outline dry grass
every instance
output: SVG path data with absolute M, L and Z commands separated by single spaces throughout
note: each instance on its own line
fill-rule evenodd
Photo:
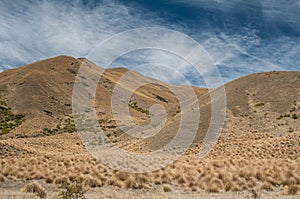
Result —
M 168 185 L 163 185 L 163 191 L 166 192 L 171 192 L 172 190 L 170 186 Z
M 41 198 L 46 198 L 47 194 L 46 190 L 38 183 L 36 182 L 32 182 L 28 184 L 23 188 L 24 193 L 25 192 L 32 193 L 34 193 L 40 197 Z
M 100 187 L 102 186 L 102 182 L 96 178 L 94 178 L 90 176 L 88 176 L 88 178 L 87 176 L 83 182 L 84 185 L 88 187 L 94 188 L 96 187 Z
M 86 187 L 92 187 L 112 186 L 129 189 L 144 189 L 155 184 L 165 186 L 172 184 L 192 191 L 203 190 L 209 192 L 232 191 L 251 190 L 255 188 L 267 190 L 272 190 L 276 187 L 284 186 L 292 188 L 299 185 L 300 179 L 300 166 L 298 143 L 291 144 L 287 149 L 284 144 L 281 149 L 281 153 L 277 153 L 278 148 L 271 148 L 284 143 L 298 140 L 298 134 L 291 134 L 277 138 L 264 135 L 246 135 L 237 136 L 234 134 L 227 134 L 221 137 L 215 149 L 208 156 L 203 159 L 199 159 L 198 155 L 199 145 L 186 152 L 187 153 L 175 162 L 164 169 L 150 173 L 140 174 L 135 174 L 112 170 L 104 166 L 89 155 L 87 151 L 80 149 L 80 146 L 73 144 L 76 143 L 72 134 L 66 135 L 58 135 L 57 138 L 48 139 L 49 146 L 54 145 L 58 145 L 61 147 L 59 151 L 57 149 L 53 151 L 43 149 L 37 153 L 35 152 L 24 154 L 18 157 L 13 156 L 5 157 L 0 160 L 1 169 L 0 174 L 4 177 L 15 177 L 24 180 L 33 180 L 42 179 L 47 183 L 55 184 L 59 185 L 64 183 L 75 182 L 81 183 Z M 37 143 L 30 147 L 23 145 L 29 151 L 36 148 L 42 149 L 38 146 L 45 141 L 40 138 L 32 138 L 31 143 Z M 274 153 L 275 157 L 263 158 L 265 153 Z M 281 154 L 288 154 L 287 150 L 294 150 L 293 156 L 285 156 Z M 15 144 L 21 148 L 20 140 L 16 140 Z M 253 156 L 257 152 L 262 153 L 261 157 Z M 262 138 L 266 141 L 262 142 L 256 140 Z M 63 139 L 66 145 L 60 145 Z M 237 151 L 239 151 L 239 157 L 235 156 Z M 232 143 L 236 143 L 236 147 L 232 147 Z M 254 147 L 256 151 L 251 151 Z
M 300 190 L 300 185 L 290 184 L 292 185 L 287 186 L 286 193 L 290 195 L 296 195 Z
M 109 185 L 124 188 L 140 189 L 145 188 L 150 184 L 171 184 L 175 183 L 179 186 L 185 187 L 193 191 L 199 189 L 203 189 L 208 192 L 233 191 L 237 191 L 245 189 L 250 189 L 256 186 L 260 182 L 264 183 L 261 188 L 267 190 L 272 190 L 275 186 L 295 184 L 299 178 L 295 175 L 298 171 L 293 161 L 277 160 L 248 160 L 244 159 L 236 160 L 231 163 L 225 159 L 212 162 L 208 159 L 200 161 L 191 155 L 189 158 L 193 161 L 197 161 L 198 167 L 203 168 L 198 171 L 192 172 L 193 167 L 188 167 L 187 163 L 181 159 L 175 163 L 176 167 L 172 169 L 167 169 L 147 174 L 133 174 L 122 172 L 117 172 L 107 169 L 103 174 L 103 167 L 99 164 L 92 165 L 92 162 L 88 161 L 83 163 L 91 166 L 82 166 L 79 160 L 73 160 L 79 164 L 73 164 L 65 169 L 58 167 L 54 167 L 50 170 L 44 169 L 38 173 L 33 171 L 31 172 L 18 171 L 18 163 L 10 170 L 5 170 L 8 176 L 16 176 L 26 180 L 30 175 L 34 179 L 43 179 L 48 183 L 60 184 L 73 181 L 82 182 L 87 187 L 99 187 Z M 278 164 L 282 169 L 280 171 L 272 172 L 274 164 Z M 40 164 L 40 159 L 36 164 Z
M 272 184 L 268 182 L 264 182 L 261 187 L 263 189 L 268 191 L 272 191 L 273 189 Z
M 0 175 L 0 182 L 5 182 L 5 179 L 3 175 L 1 173 Z
M 86 187 L 95 187 L 112 186 L 129 189 L 146 189 L 153 184 L 160 185 L 164 191 L 168 191 L 170 187 L 177 186 L 191 191 L 204 190 L 208 192 L 236 191 L 260 189 L 272 190 L 276 187 L 285 187 L 287 194 L 298 194 L 300 181 L 300 148 L 299 119 L 293 116 L 300 114 L 300 103 L 296 101 L 291 104 L 292 96 L 297 99 L 299 81 L 298 74 L 292 73 L 268 74 L 273 78 L 267 78 L 266 73 L 238 79 L 237 82 L 226 85 L 228 114 L 224 130 L 215 148 L 204 159 L 199 159 L 200 142 L 189 150 L 178 160 L 166 168 L 151 173 L 141 174 L 133 174 L 117 171 L 107 168 L 97 161 L 87 152 L 77 134 L 67 133 L 57 134 L 44 137 L 37 133 L 44 127 L 53 129 L 61 125 L 61 119 L 72 112 L 70 107 L 74 75 L 81 61 L 70 57 L 59 57 L 39 62 L 14 70 L 1 73 L 3 93 L 7 93 L 7 101 L 12 103 L 17 110 L 34 116 L 27 118 L 22 125 L 0 142 L 0 160 L 0 183 L 9 178 L 17 178 L 25 181 L 34 180 L 43 180 L 47 183 L 59 185 L 77 183 Z M 130 110 L 133 120 L 138 124 L 148 121 L 147 108 L 156 103 L 160 104 L 168 109 L 173 124 L 178 123 L 178 101 L 175 95 L 163 85 L 150 84 L 138 89 L 133 95 Z M 110 69 L 103 74 L 104 78 L 99 82 L 95 105 L 101 125 L 105 127 L 111 137 L 119 138 L 114 128 L 109 128 L 115 125 L 111 111 L 111 98 L 113 86 L 117 83 L 119 78 L 128 71 L 124 69 Z M 159 133 L 157 139 L 152 140 L 152 146 L 160 147 L 164 140 L 174 132 L 173 128 L 165 128 L 166 132 Z M 121 139 L 120 146 L 124 145 L 124 149 L 138 153 L 143 146 L 129 139 L 127 143 Z M 270 84 L 280 90 L 276 99 L 280 104 L 274 101 L 274 96 L 268 94 Z M 145 77 L 135 73 L 130 84 L 139 84 Z M 12 93 L 6 81 L 11 75 L 16 90 Z M 39 82 L 39 78 L 35 82 L 34 76 L 43 77 L 43 84 L 39 84 L 36 90 L 31 86 Z M 194 88 L 202 98 L 209 90 Z M 39 186 L 33 183 L 28 186 L 28 190 L 37 191 Z M 30 137 L 15 138 L 16 134 L 24 132 Z M 209 111 L 205 110 L 200 118 L 209 118 Z M 205 108 L 210 99 L 205 99 L 199 103 Z M 206 129 L 200 129 L 198 134 L 202 136 Z M 52 116 L 44 115 L 45 111 L 50 112 Z M 149 141 L 149 150 L 151 150 L 151 138 Z M 32 107 L 36 107 L 36 112 L 32 112 Z M 94 70 L 88 63 L 88 67 Z

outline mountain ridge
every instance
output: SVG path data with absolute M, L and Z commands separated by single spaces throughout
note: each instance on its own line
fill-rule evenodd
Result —
M 131 79 L 127 83 L 128 88 L 133 84 L 138 84 L 144 81 L 157 81 L 156 85 L 152 84 L 148 84 L 137 90 L 131 98 L 135 101 L 129 106 L 130 112 L 137 123 L 140 124 L 149 122 L 149 117 L 142 112 L 148 112 L 147 110 L 151 105 L 156 103 L 164 106 L 168 111 L 168 117 L 178 122 L 181 117 L 176 117 L 176 113 L 181 111 L 175 95 L 167 88 L 177 89 L 181 88 L 180 92 L 185 92 L 185 86 L 180 86 L 167 84 L 160 81 L 149 78 L 134 71 L 132 72 L 125 68 L 115 68 L 105 70 L 84 58 L 80 58 L 76 59 L 69 56 L 60 56 L 39 61 L 21 67 L 16 69 L 7 70 L 0 73 L 0 90 L 1 100 L 9 105 L 14 113 L 24 115 L 31 120 L 30 124 L 38 122 L 39 124 L 43 123 L 40 118 L 46 121 L 43 127 L 34 127 L 32 131 L 40 131 L 44 128 L 52 129 L 59 125 L 65 117 L 71 117 L 72 113 L 71 105 L 72 103 L 72 93 L 74 84 L 79 67 L 86 63 L 88 68 L 92 68 L 103 74 L 98 84 L 96 99 L 100 99 L 95 103 L 99 114 L 99 120 L 109 120 L 113 121 L 110 104 L 102 101 L 109 101 L 113 90 L 117 83 L 124 74 L 129 75 Z M 280 71 L 260 73 L 244 76 L 232 81 L 224 85 L 227 99 L 227 112 L 233 115 L 254 115 L 254 108 L 260 108 L 259 104 L 263 107 L 269 106 L 270 111 L 283 114 L 293 108 L 294 101 L 299 101 L 299 86 L 300 72 L 295 71 L 281 72 Z M 209 89 L 192 87 L 198 98 L 201 115 L 203 115 L 200 128 L 203 132 L 208 128 L 210 107 L 210 93 L 215 89 Z M 268 94 L 268 90 L 272 86 L 276 89 L 283 91 L 277 95 L 278 103 L 272 101 L 273 95 Z M 22 134 L 27 133 L 18 127 L 15 131 Z M 290 99 L 285 103 L 281 103 L 287 95 Z M 202 132 L 201 139 L 206 134 Z M 127 89 L 124 86 L 120 85 L 123 89 Z
M 0 73 L 0 190 L 19 192 L 24 183 L 38 182 L 44 186 L 52 198 L 58 198 L 61 184 L 78 185 L 88 188 L 88 193 L 96 198 L 104 191 L 116 190 L 116 193 L 147 193 L 154 197 L 159 194 L 163 197 L 172 197 L 179 192 L 188 197 L 213 196 L 226 198 L 230 195 L 247 198 L 260 195 L 272 198 L 295 194 L 294 198 L 299 198 L 300 164 L 300 72 L 272 72 L 260 73 L 242 77 L 216 89 L 190 88 L 171 85 L 122 68 L 104 70 L 86 59 L 76 59 L 71 57 L 59 56 Z M 197 122 L 197 114 L 188 117 L 174 148 L 168 148 L 167 152 L 168 158 L 176 158 L 170 164 L 157 170 L 139 174 L 136 167 L 140 162 L 126 157 L 126 161 L 117 160 L 117 165 L 126 168 L 133 164 L 133 173 L 111 168 L 91 154 L 81 136 L 90 134 L 89 127 L 82 132 L 77 132 L 75 122 L 73 94 L 75 83 L 88 89 L 96 84 L 95 101 L 92 105 L 96 113 L 97 124 L 105 134 L 108 142 L 131 154 L 151 154 L 173 141 L 181 124 L 182 118 L 190 113 L 200 113 L 199 125 Z M 212 103 L 219 89 L 224 89 L 226 96 L 224 123 L 212 130 L 220 130 L 220 132 L 212 131 L 213 135 L 207 133 L 210 126 L 217 125 L 211 122 Z M 135 129 L 135 126 L 145 127 L 150 130 L 155 130 L 154 135 L 143 139 L 126 133 Z M 215 144 L 205 156 L 200 158 L 207 137 L 212 138 L 207 144 Z M 120 89 L 115 96 L 119 103 L 117 107 L 117 114 L 113 114 L 112 107 L 117 105 L 111 100 L 116 88 Z M 149 162 L 142 162 L 146 166 L 160 164 L 163 157 L 156 157 Z M 194 132 L 191 123 L 198 126 L 190 146 L 183 148 Z M 153 121 L 165 121 L 159 116 L 163 115 L 165 109 L 166 120 L 161 129 Z M 172 90 L 183 96 L 185 102 L 181 105 Z M 222 107 L 217 106 L 217 116 L 222 116 Z M 175 156 L 174 152 L 178 153 L 177 148 L 183 149 L 181 156 Z M 151 111 L 154 105 L 159 105 L 158 113 Z M 137 129 L 133 132 L 141 136 L 145 131 Z M 128 116 L 121 111 L 124 107 L 129 109 Z M 114 158 L 115 153 L 106 154 L 108 158 Z M 99 81 L 96 74 L 103 74 Z M 129 92 L 129 100 L 123 96 Z M 94 99 L 92 95 L 82 99 Z M 115 197 L 123 198 L 123 194 Z M 146 82 L 144 86 L 138 86 Z M 23 198 L 23 192 L 19 198 Z

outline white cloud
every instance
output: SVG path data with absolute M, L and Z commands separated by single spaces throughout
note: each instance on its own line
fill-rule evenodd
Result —
M 105 0 L 100 2 L 95 6 L 83 6 L 80 0 L 71 2 L 55 0 L 31 1 L 27 0 L 19 1 L 1 0 L 0 5 L 0 71 L 10 68 L 15 67 L 41 59 L 63 54 L 79 57 L 87 55 L 98 44 L 116 33 L 138 27 L 164 27 L 187 32 L 205 48 L 222 71 L 225 78 L 225 82 L 249 73 L 271 70 L 300 70 L 300 38 L 284 36 L 280 33 L 281 29 L 279 27 L 278 38 L 273 37 L 271 41 L 261 37 L 260 30 L 250 24 L 239 27 L 239 31 L 233 33 L 216 27 L 212 25 L 203 27 L 190 27 L 181 23 L 166 21 L 154 13 L 150 12 L 142 7 L 131 7 L 118 2 Z M 139 69 L 145 74 L 166 81 L 179 84 L 186 83 L 179 74 L 189 77 L 193 85 L 203 85 L 203 81 L 191 66 L 174 54 L 158 50 L 142 50 L 133 52 L 118 59 L 114 66 L 123 66 L 131 68 L 141 64 L 152 65 L 151 70 Z M 276 21 L 294 25 L 295 29 L 300 31 L 299 4 L 294 1 L 284 4 L 280 1 L 264 0 L 259 3 L 246 3 L 239 0 L 224 1 L 214 0 L 210 1 L 198 0 L 185 1 L 181 0 L 173 0 L 169 1 L 197 7 L 220 10 L 224 13 L 229 13 L 237 9 L 239 4 L 250 9 L 261 9 L 264 19 L 273 26 L 277 26 Z M 177 39 L 174 35 L 157 35 L 158 42 L 162 43 Z M 188 43 L 181 43 L 177 41 L 174 45 L 179 51 L 187 47 L 194 48 Z M 119 49 L 136 41 L 132 39 L 116 44 L 114 48 Z M 163 64 L 177 70 L 164 69 L 160 70 Z M 98 57 L 104 60 L 105 57 Z M 205 18 L 201 20 L 209 20 Z
M 132 9 L 113 1 L 104 1 L 95 8 L 89 9 L 81 5 L 80 1 L 73 3 L 73 7 L 63 1 L 0 1 L 0 22 L 1 26 L 0 35 L 1 44 L 0 49 L 0 59 L 5 63 L 29 63 L 34 60 L 38 59 L 47 58 L 55 55 L 64 54 L 75 56 L 85 56 L 96 44 L 115 33 L 137 26 L 150 25 L 150 21 L 138 19 L 140 14 L 138 11 L 133 15 L 129 13 L 128 9 Z
M 168 82 L 180 84 L 187 84 L 186 80 L 182 79 L 181 75 L 189 78 L 191 84 L 198 85 L 203 84 L 203 78 L 207 78 L 207 74 L 211 74 L 215 69 L 211 63 L 209 57 L 203 49 L 199 47 L 199 43 L 183 34 L 178 32 L 159 28 L 136 29 L 133 31 L 126 32 L 116 36 L 97 47 L 87 58 L 101 66 L 106 66 L 112 61 L 117 58 L 117 60 L 111 66 L 126 66 L 132 69 L 133 68 L 138 65 L 149 66 L 148 70 L 138 70 L 144 74 L 145 74 L 161 80 L 167 80 Z M 167 74 L 165 69 L 156 66 L 169 66 Z M 196 65 L 194 66 L 186 61 L 191 61 Z

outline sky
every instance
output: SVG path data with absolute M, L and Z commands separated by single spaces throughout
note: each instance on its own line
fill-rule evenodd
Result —
M 136 28 L 153 27 L 169 29 L 185 34 L 197 42 L 205 49 L 220 72 L 225 83 L 245 75 L 258 72 L 287 70 L 300 71 L 300 0 L 254 0 L 250 1 L 238 0 L 131 0 L 110 0 L 24 0 L 20 1 L 0 0 L 0 71 L 21 66 L 39 60 L 61 55 L 68 55 L 76 57 L 88 57 L 89 53 L 102 42 L 118 33 L 131 30 Z M 175 84 L 185 84 L 189 83 L 196 86 L 206 86 L 201 76 L 194 68 L 179 57 L 169 52 L 155 49 L 141 49 L 126 54 L 118 58 L 110 67 L 124 67 L 136 70 L 146 75 Z M 124 41 L 121 45 L 129 44 Z

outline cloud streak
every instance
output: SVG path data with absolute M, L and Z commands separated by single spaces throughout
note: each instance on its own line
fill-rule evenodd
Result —
M 14 1 L 2 0 L 0 4 L 0 70 L 4 70 L 58 55 L 64 54 L 79 57 L 85 56 L 102 41 L 117 33 L 135 28 L 151 26 L 156 27 L 170 28 L 187 34 L 197 41 L 205 48 L 221 71 L 225 82 L 250 73 L 275 70 L 300 70 L 300 12 L 300 1 L 292 0 L 288 2 L 268 0 L 247 2 L 239 0 L 221 1 L 187 0 L 189 1 L 175 0 L 165 1 L 163 5 L 160 1 L 152 1 L 158 3 L 157 8 L 162 7 L 162 11 L 148 8 L 146 3 L 139 4 L 128 1 L 85 1 L 78 0 L 70 1 L 49 0 L 37 1 L 26 0 L 18 2 Z M 128 68 L 133 68 L 138 65 L 144 65 L 139 71 L 146 75 L 173 83 L 182 84 L 187 83 L 180 75 L 186 76 L 192 85 L 205 86 L 203 81 L 191 66 L 178 57 L 167 52 L 147 49 L 130 53 L 116 60 L 113 66 L 124 66 Z M 181 13 L 183 9 L 194 13 L 192 18 Z M 160 69 L 164 65 L 169 65 L 168 69 Z M 174 15 L 179 17 L 173 20 Z M 123 46 L 116 46 L 117 49 Z M 149 67 L 149 71 L 144 67 Z
M 121 4 L 110 1 L 104 1 L 96 7 L 90 9 L 84 6 L 81 1 L 75 1 L 71 4 L 60 1 L 4 1 L 0 1 L 0 23 L 2 27 L 0 33 L 1 47 L 0 45 L 1 55 L 1 67 L 8 63 L 13 65 L 21 63 L 25 64 L 37 59 L 46 58 L 61 54 L 66 54 L 74 56 L 84 56 L 98 43 L 110 36 L 118 32 L 135 27 L 137 23 L 140 26 L 151 24 L 145 20 L 139 20 L 139 11 L 134 15 L 129 14 L 129 8 Z

